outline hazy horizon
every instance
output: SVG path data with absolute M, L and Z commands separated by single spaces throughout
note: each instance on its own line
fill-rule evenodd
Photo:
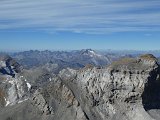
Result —
M 67 52 L 77 51 L 86 50 L 90 49 L 95 51 L 96 52 L 104 52 L 108 53 L 106 52 L 111 53 L 122 53 L 123 52 L 130 53 L 134 52 L 132 53 L 154 53 L 158 52 L 159 54 L 160 50 L 160 49 L 158 50 L 159 49 L 155 50 L 137 50 L 129 49 L 131 50 L 127 49 L 118 49 L 120 50 L 116 49 L 95 49 L 89 48 L 86 48 L 82 49 L 51 49 L 53 50 L 49 49 L 33 49 L 19 50 L 1 50 L 0 48 L 0 53 L 17 53 L 21 52 L 36 51 L 40 51 L 41 52 L 45 51 L 56 52 L 57 51 L 64 52 L 62 51 Z

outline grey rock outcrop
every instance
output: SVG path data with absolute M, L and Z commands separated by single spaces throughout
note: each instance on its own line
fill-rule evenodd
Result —
M 60 80 L 59 78 L 55 78 L 47 87 L 42 88 L 38 90 L 34 93 L 32 98 L 31 100 L 33 105 L 39 108 L 39 109 L 42 113 L 43 119 L 48 120 L 52 119 L 53 120 L 87 120 L 85 113 L 84 113 L 79 105 L 79 103 L 76 99 L 74 95 L 70 89 L 64 84 Z
M 154 56 L 150 55 L 146 55 L 140 57 L 136 59 L 130 58 L 126 58 L 113 63 L 109 67 L 102 69 L 94 68 L 96 67 L 82 69 L 76 73 L 70 70 L 70 76 L 68 74 L 70 69 L 63 71 L 60 76 L 66 81 L 68 76 L 68 81 L 71 80 L 68 84 L 72 90 L 79 102 L 87 116 L 91 120 L 120 120 L 118 119 L 125 120 L 152 120 L 153 118 L 148 114 L 146 110 L 154 107 L 158 105 L 159 107 L 159 97 L 157 97 L 155 92 L 160 89 L 156 87 L 159 86 L 159 67 L 156 60 Z M 70 77 L 72 75 L 72 80 Z
M 7 105 L 13 105 L 21 102 L 27 99 L 28 99 L 29 95 L 29 91 L 31 86 L 30 85 L 24 77 L 19 74 L 22 70 L 23 69 L 15 60 L 10 57 L 6 55 L 0 55 L 0 89 L 1 103 L 0 101 L 1 107 L 9 106 Z

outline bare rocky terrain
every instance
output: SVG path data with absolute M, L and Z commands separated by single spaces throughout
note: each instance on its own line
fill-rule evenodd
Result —
M 148 54 L 133 58 L 123 58 L 110 64 L 103 67 L 96 67 L 92 65 L 88 65 L 84 67 L 79 69 L 67 68 L 60 70 L 57 75 L 52 71 L 57 66 L 48 64 L 44 66 L 25 70 L 19 63 L 18 64 L 15 60 L 8 56 L 1 56 L 0 59 L 0 120 L 160 120 L 160 77 L 159 79 L 160 72 L 160 68 L 157 60 L 152 54 Z

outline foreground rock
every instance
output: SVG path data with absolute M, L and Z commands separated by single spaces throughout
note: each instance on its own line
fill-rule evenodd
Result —
M 74 93 L 80 104 L 87 116 L 91 120 L 107 120 L 105 119 L 112 120 L 150 120 L 154 119 L 147 113 L 147 110 L 154 109 L 158 109 L 160 104 L 159 103 L 159 90 L 160 86 L 159 79 L 159 67 L 154 56 L 150 55 L 146 55 L 140 57 L 136 59 L 128 58 L 123 59 L 113 63 L 109 67 L 102 69 L 91 67 L 83 69 L 75 73 L 71 70 L 67 70 L 61 73 L 62 78 L 71 89 Z M 66 79 L 68 75 L 69 71 L 71 75 Z M 72 80 L 70 76 L 74 76 Z
M 29 98 L 29 95 L 30 85 L 24 77 L 19 74 L 22 70 L 22 68 L 15 60 L 10 57 L 6 55 L 0 55 L 0 106 L 3 107 L 10 105 L 14 105 L 23 101 Z
M 61 71 L 58 76 L 54 75 L 50 76 L 49 80 L 40 85 L 33 84 L 30 91 L 30 95 L 29 99 L 19 104 L 14 105 L 6 107 L 0 110 L 0 118 L 3 120 L 9 120 L 7 119 L 16 120 L 80 120 L 159 120 L 160 99 L 159 95 L 160 91 L 159 66 L 155 57 L 151 55 L 143 55 L 136 59 L 130 58 L 126 58 L 113 63 L 109 66 L 105 68 L 96 68 L 91 66 L 87 66 L 83 69 L 79 70 L 66 69 Z M 3 98 L 3 92 L 0 93 L 2 94 L 1 98 Z M 22 114 L 17 114 L 20 112 Z

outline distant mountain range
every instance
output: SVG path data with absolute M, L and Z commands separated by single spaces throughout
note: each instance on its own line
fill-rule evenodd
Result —
M 97 51 L 90 49 L 84 49 L 82 50 L 64 51 L 49 51 L 47 50 L 43 51 L 33 50 L 21 52 L 11 54 L 11 56 L 17 60 L 21 65 L 28 69 L 33 68 L 47 64 L 56 64 L 60 67 L 58 68 L 66 68 L 68 67 L 76 69 L 81 68 L 87 65 L 88 64 L 95 66 L 105 66 L 109 64 L 113 61 L 117 60 L 120 58 L 128 56 L 130 57 L 134 57 L 134 56 L 126 54 L 123 54 L 107 52 L 106 53 Z

